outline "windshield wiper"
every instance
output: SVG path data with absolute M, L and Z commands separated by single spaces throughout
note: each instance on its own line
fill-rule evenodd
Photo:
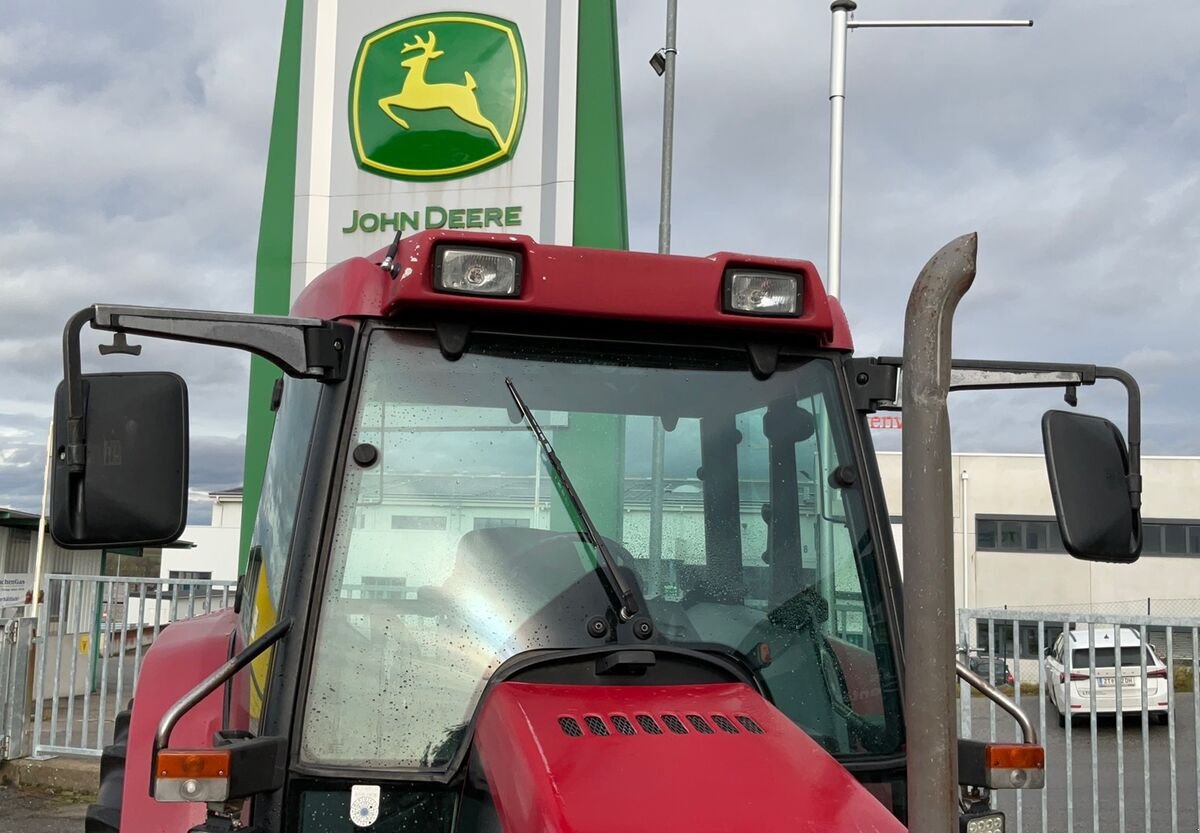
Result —
M 619 616 L 622 621 L 628 621 L 640 611 L 634 591 L 626 582 L 602 537 L 598 532 L 573 486 L 561 462 L 543 431 L 510 378 L 506 378 L 505 383 L 518 409 L 536 438 L 547 458 L 565 494 L 579 518 L 583 528 L 577 531 L 598 552 L 603 575 L 620 602 Z

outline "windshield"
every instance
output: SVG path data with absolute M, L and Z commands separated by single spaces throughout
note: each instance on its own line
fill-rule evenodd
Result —
M 304 760 L 334 766 L 443 769 L 455 756 L 486 681 L 502 662 L 524 651 L 598 646 L 585 625 L 612 610 L 612 596 L 593 549 L 580 535 L 578 519 L 504 383 L 510 377 L 546 434 L 639 606 L 654 622 L 654 642 L 730 654 L 759 675 L 775 704 L 833 753 L 890 753 L 900 748 L 900 707 L 867 510 L 831 361 L 820 358 L 783 359 L 767 381 L 752 376 L 744 351 L 602 346 L 577 342 L 474 336 L 470 351 L 454 362 L 444 358 L 431 334 L 379 329 L 371 335 L 350 447 L 357 450 L 345 473 L 309 684 L 302 745 Z

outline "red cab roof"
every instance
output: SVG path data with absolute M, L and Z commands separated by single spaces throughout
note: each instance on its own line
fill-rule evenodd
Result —
M 528 236 L 435 230 L 414 234 L 401 240 L 395 260 L 396 277 L 380 267 L 386 248 L 367 258 L 353 258 L 331 267 L 305 288 L 294 305 L 293 315 L 331 319 L 354 317 L 389 318 L 412 311 L 439 310 L 569 318 L 596 318 L 720 329 L 798 338 L 836 349 L 852 350 L 851 336 L 841 306 L 828 295 L 812 262 L 720 252 L 703 258 L 538 244 Z M 447 294 L 433 290 L 435 250 L 443 245 L 496 247 L 521 253 L 521 297 L 507 298 Z M 723 277 L 729 267 L 751 267 L 801 275 L 801 315 L 790 318 L 737 315 L 722 311 Z

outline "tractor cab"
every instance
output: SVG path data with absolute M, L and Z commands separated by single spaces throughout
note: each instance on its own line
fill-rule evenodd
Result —
M 906 707 L 899 571 L 865 415 L 901 403 L 901 361 L 853 358 L 845 317 L 808 262 L 727 254 L 693 258 L 542 246 L 522 237 L 429 231 L 336 267 L 307 286 L 289 318 L 98 305 L 80 312 L 67 327 L 64 381 L 56 404 L 53 534 L 62 545 L 153 545 L 179 536 L 186 499 L 186 391 L 172 374 L 82 374 L 77 341 L 84 325 L 117 333 L 112 350 L 128 349 L 127 334 L 231 346 L 268 358 L 284 371 L 271 402 L 276 424 L 237 610 L 170 626 L 147 656 L 134 700 L 118 814 L 121 830 L 294 830 L 311 833 L 346 829 L 468 831 L 584 830 L 621 829 L 729 830 L 820 825 L 827 830 L 902 830 L 913 769 L 905 725 L 923 716 Z M 1069 548 L 1114 557 L 1128 551 L 1137 516 L 1096 525 L 1089 477 L 1131 464 L 1119 435 L 1066 414 L 1047 430 L 1051 474 Z M 1022 746 L 968 749 L 960 783 L 976 789 L 1040 785 L 1042 757 L 1034 739 Z M 950 387 L 1078 386 L 1106 376 L 1093 367 L 956 365 Z

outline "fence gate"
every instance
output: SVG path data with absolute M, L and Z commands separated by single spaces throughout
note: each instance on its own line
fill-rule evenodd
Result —
M 1117 612 L 1104 614 L 1046 610 L 989 609 L 960 611 L 960 658 L 1011 696 L 1028 714 L 1046 750 L 1046 782 L 1042 791 L 998 791 L 993 801 L 1006 813 L 1009 831 L 1078 831 L 1197 831 L 1200 827 L 1200 701 L 1195 691 L 1200 675 L 1200 609 L 1190 616 L 1166 617 Z M 998 726 L 996 706 L 978 698 L 963 684 L 960 691 L 960 735 L 976 739 L 1020 740 L 1019 728 L 1002 712 Z
M 26 754 L 30 653 L 34 621 L 31 617 L 30 618 L 0 619 L 0 761 L 16 759 Z
M 105 745 L 111 742 L 115 717 L 131 700 L 146 651 L 164 628 L 176 622 L 233 606 L 237 582 L 186 579 L 165 581 L 160 578 L 62 575 L 46 575 L 37 629 L 34 687 L 33 754 L 37 756 L 60 755 L 100 756 Z

